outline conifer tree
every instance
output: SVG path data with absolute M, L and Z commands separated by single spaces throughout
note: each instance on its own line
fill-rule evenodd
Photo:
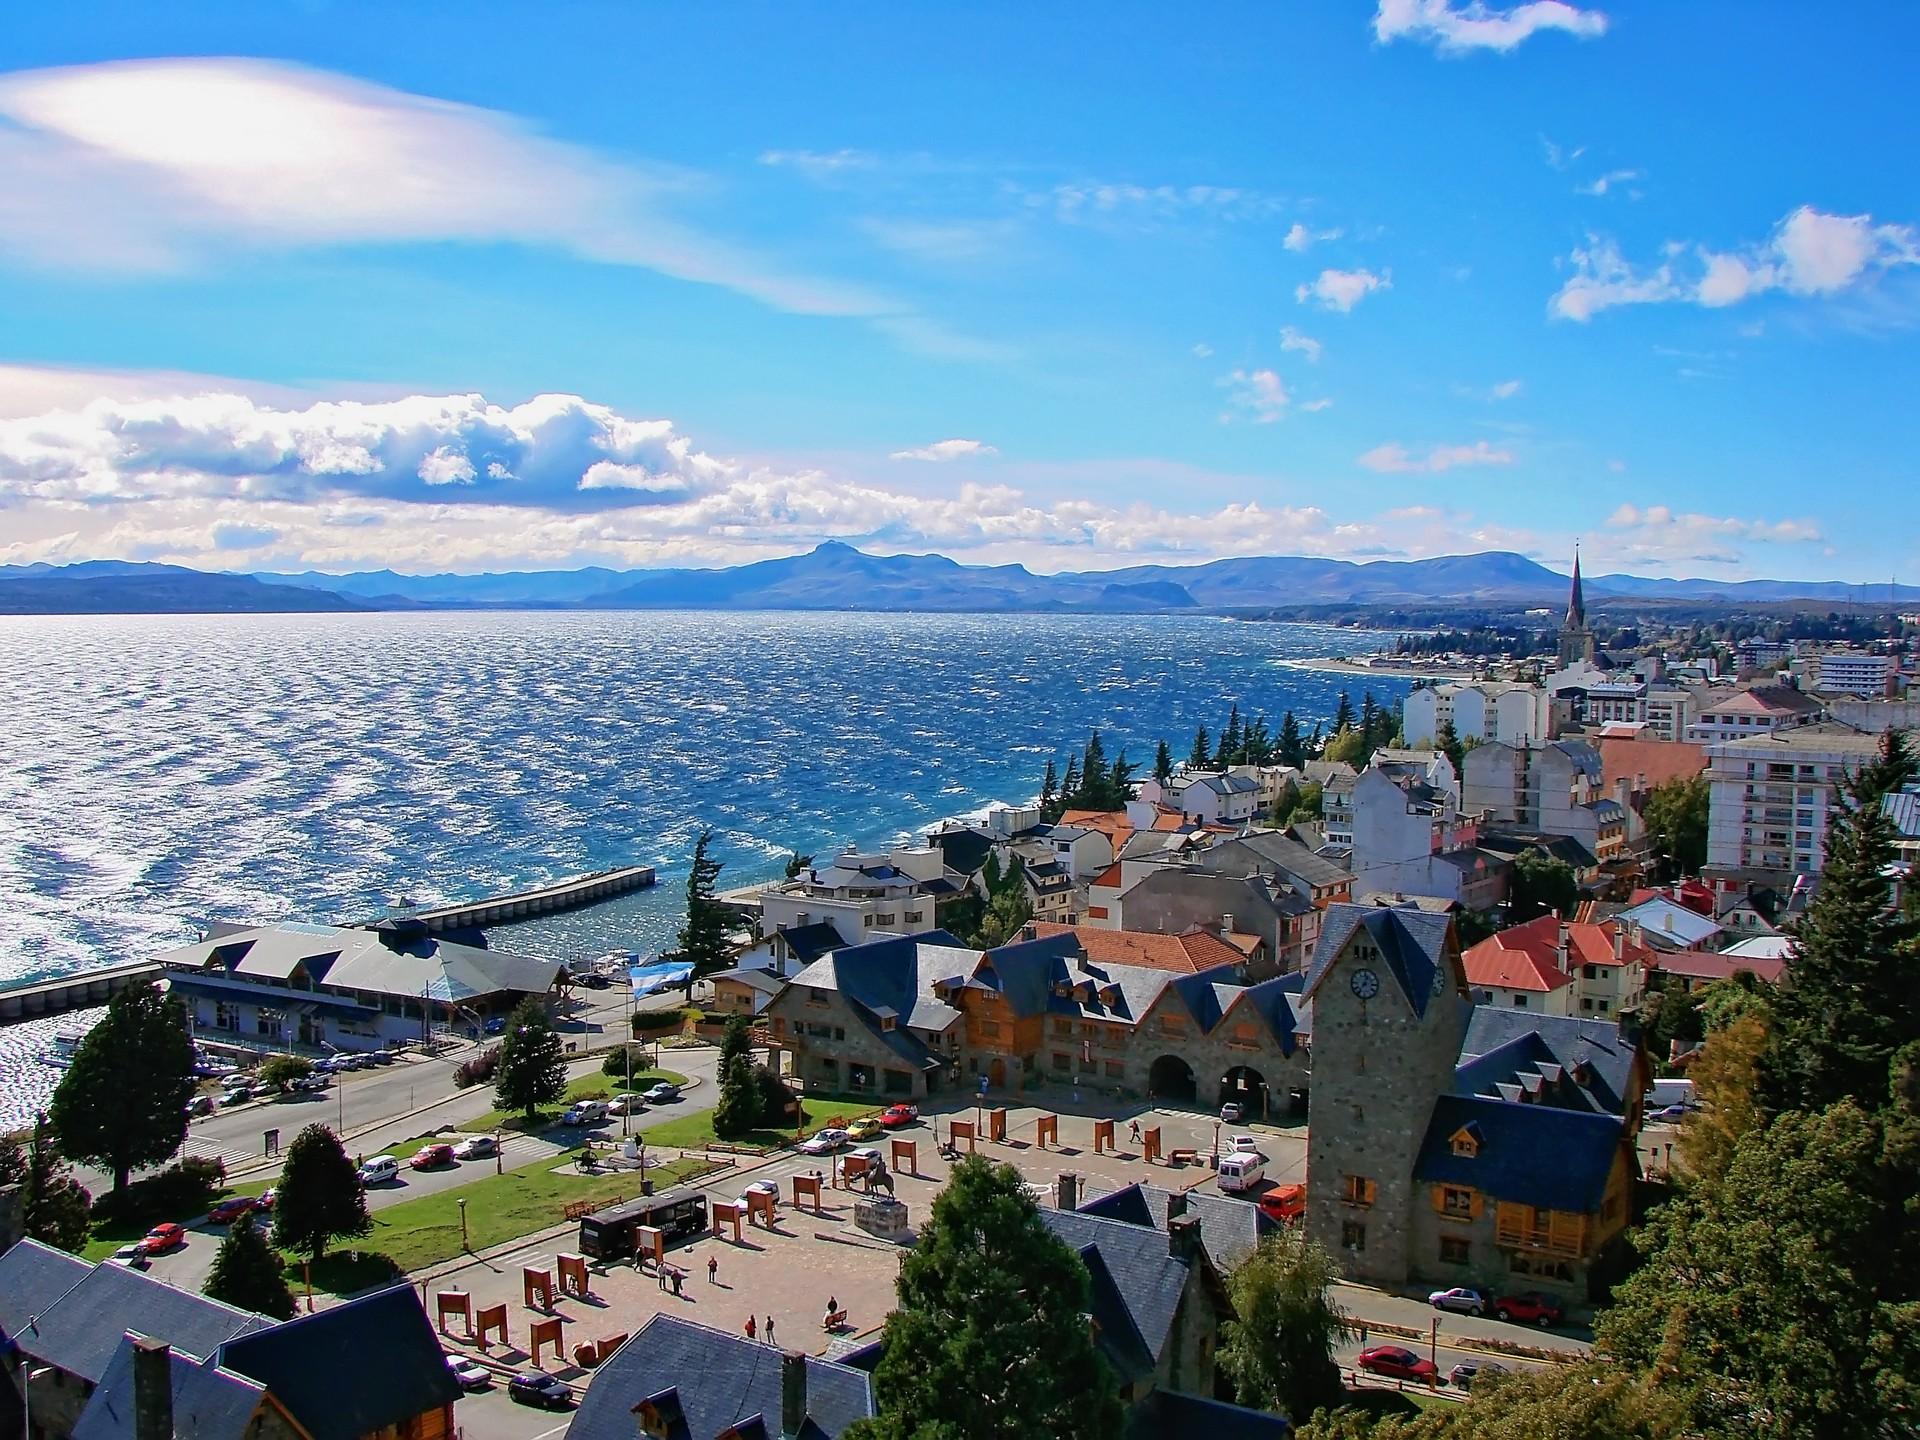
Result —
M 1076 799 L 1082 786 L 1082 779 L 1078 756 L 1070 753 L 1066 770 L 1060 789 L 1063 809 L 1076 807 Z
M 1278 743 L 1278 759 L 1280 764 L 1297 768 L 1305 764 L 1307 757 L 1303 737 L 1299 723 L 1292 710 L 1287 710 L 1283 715 Z
M 728 919 L 715 898 L 715 883 L 723 867 L 722 863 L 711 858 L 712 830 L 703 830 L 697 839 L 686 886 L 687 913 L 676 939 L 678 960 L 693 967 L 687 986 L 689 995 L 693 981 L 730 966 L 733 958 L 727 939 Z
M 1058 793 L 1058 779 L 1054 760 L 1050 757 L 1046 763 L 1039 800 L 1043 809 L 1050 809 Z
M 1203 726 L 1197 729 L 1191 752 L 1187 763 L 1189 770 L 1205 770 L 1211 766 L 1211 752 L 1208 730 Z
M 534 1119 L 540 1106 L 557 1103 L 564 1097 L 567 1079 L 562 1042 L 552 1026 L 544 1001 L 539 996 L 529 996 L 517 1007 L 507 1021 L 496 1069 L 496 1098 L 502 1109 L 521 1111 L 528 1122 Z
M 1377 742 L 1376 738 L 1380 719 L 1378 707 L 1370 690 L 1363 691 L 1363 698 L 1357 727 L 1370 750 Z
M 22 1222 L 25 1235 L 58 1249 L 78 1253 L 88 1241 L 92 1206 L 88 1192 L 74 1180 L 59 1155 L 45 1116 L 38 1117 L 24 1150 L 12 1137 L 0 1136 L 0 1187 L 18 1184 L 21 1188 Z
M 1153 778 L 1164 787 L 1171 779 L 1173 772 L 1173 762 L 1168 744 L 1164 739 L 1158 741 L 1153 768 Z
M 332 1240 L 366 1235 L 371 1228 L 363 1186 L 354 1165 L 331 1128 L 317 1123 L 306 1126 L 290 1145 L 276 1191 L 272 1237 L 277 1246 L 318 1262 Z
M 1440 722 L 1438 735 L 1433 738 L 1435 746 L 1445 754 L 1453 766 L 1457 776 L 1463 774 L 1464 758 L 1465 752 L 1450 717 Z
M 1231 705 L 1227 723 L 1221 732 L 1216 751 L 1217 764 L 1222 768 L 1242 762 L 1243 737 L 1241 721 L 1236 702 Z
M 285 1320 L 293 1319 L 296 1309 L 295 1299 L 287 1283 L 281 1257 L 255 1223 L 252 1212 L 237 1216 L 217 1251 L 202 1293 L 236 1308 Z
M 1108 810 L 1123 809 L 1130 796 L 1134 767 L 1126 761 L 1124 751 L 1114 761 L 1106 778 L 1106 803 L 1102 808 Z
M 1081 770 L 1081 792 L 1075 803 L 1079 807 L 1105 810 L 1111 808 L 1105 803 L 1109 766 L 1099 731 L 1093 731 L 1083 754 Z
M 1273 744 L 1265 716 L 1259 716 L 1246 730 L 1242 748 L 1245 763 L 1262 766 L 1269 764 L 1272 759 Z
M 1347 692 L 1343 689 L 1339 694 L 1336 710 L 1332 724 L 1332 730 L 1336 733 L 1352 727 L 1355 717 L 1351 701 Z

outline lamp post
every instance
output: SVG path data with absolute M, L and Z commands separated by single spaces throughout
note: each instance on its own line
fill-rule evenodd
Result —
M 626 1078 L 625 1093 L 629 1097 L 632 1092 L 632 1060 L 634 1044 L 634 1021 L 637 1004 L 637 993 L 629 976 L 629 990 L 626 1027 L 622 1042 Z M 622 1136 L 631 1135 L 631 1099 L 623 1099 L 622 1112 Z
M 462 1233 L 462 1246 L 463 1252 L 470 1251 L 470 1244 L 468 1228 L 467 1209 L 468 1202 L 466 1197 L 456 1197 Z

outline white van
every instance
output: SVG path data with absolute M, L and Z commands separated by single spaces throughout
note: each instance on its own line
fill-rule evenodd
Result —
M 1241 1193 L 1257 1187 L 1264 1180 L 1264 1159 L 1257 1153 L 1235 1152 L 1221 1155 L 1217 1176 L 1218 1190 L 1228 1193 Z
M 1646 1094 L 1645 1106 L 1649 1112 L 1680 1104 L 1696 1103 L 1695 1084 L 1692 1080 L 1683 1078 L 1655 1079 Z
M 393 1156 L 381 1155 L 369 1160 L 359 1168 L 358 1175 L 363 1186 L 396 1181 L 399 1177 L 399 1163 Z

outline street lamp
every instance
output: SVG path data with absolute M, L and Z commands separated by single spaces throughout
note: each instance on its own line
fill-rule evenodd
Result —
M 462 1246 L 463 1252 L 470 1250 L 467 1214 L 468 1201 L 466 1197 L 456 1197 L 462 1233 Z

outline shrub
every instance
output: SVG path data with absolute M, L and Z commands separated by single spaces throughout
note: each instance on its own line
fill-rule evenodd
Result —
M 646 1072 L 650 1067 L 648 1046 L 635 1044 L 612 1050 L 604 1056 L 601 1067 L 603 1074 L 614 1079 L 623 1079 L 628 1073 L 629 1060 L 631 1064 L 631 1073 L 637 1076 Z
M 223 1161 L 212 1157 L 189 1157 L 155 1174 L 129 1184 L 125 1190 L 102 1195 L 93 1205 L 92 1218 L 96 1225 L 157 1223 L 164 1220 L 177 1220 L 204 1212 L 224 1187 L 225 1169 Z
M 490 1083 L 494 1078 L 500 1061 L 500 1046 L 495 1044 L 463 1061 L 454 1069 L 454 1082 L 458 1088 L 467 1088 L 477 1084 Z
M 693 1013 L 690 1009 L 672 1008 L 670 1009 L 636 1011 L 633 1017 L 633 1028 L 636 1033 L 663 1030 L 678 1030 L 685 1024 L 688 1014 Z

